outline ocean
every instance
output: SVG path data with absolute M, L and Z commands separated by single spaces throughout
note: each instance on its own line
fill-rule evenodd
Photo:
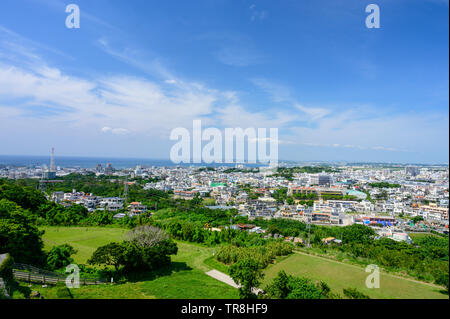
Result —
M 125 168 L 133 168 L 139 165 L 143 167 L 160 166 L 170 167 L 171 166 L 214 166 L 214 164 L 208 164 L 204 163 L 198 164 L 183 164 L 174 164 L 171 160 L 157 159 L 127 158 L 90 157 L 55 156 L 55 165 L 60 167 L 69 168 L 94 168 L 98 163 L 105 167 L 107 163 L 111 163 L 114 168 L 122 169 Z M 0 156 L 0 166 L 7 166 L 28 167 L 50 165 L 50 156 L 1 155 Z M 245 167 L 253 167 L 266 166 L 262 164 L 244 164 Z M 237 164 L 230 164 L 220 163 L 215 166 L 226 166 L 233 167 Z

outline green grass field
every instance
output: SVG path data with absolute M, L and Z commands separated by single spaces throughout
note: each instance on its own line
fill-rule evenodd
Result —
M 115 228 L 87 227 L 42 227 L 40 229 L 45 231 L 43 238 L 45 250 L 49 250 L 54 246 L 67 243 L 74 247 L 77 251 L 77 254 L 73 256 L 76 263 L 81 263 L 85 264 L 95 250 L 97 248 L 112 242 L 118 242 L 124 239 L 124 236 L 128 230 L 127 229 Z
M 70 290 L 74 298 L 87 298 L 104 299 L 125 298 L 138 299 L 142 298 L 173 299 L 201 299 L 238 298 L 238 290 L 212 278 L 205 274 L 211 267 L 202 262 L 212 255 L 213 249 L 187 243 L 177 242 L 178 248 L 178 254 L 172 257 L 172 263 L 170 267 L 142 275 L 139 281 L 115 285 L 103 285 L 82 287 Z M 78 250 L 74 258 L 76 263 L 85 263 L 97 247 L 115 241 L 121 241 L 127 230 L 116 228 L 84 227 L 42 227 L 45 232 L 43 239 L 47 250 L 53 246 L 68 243 Z M 58 287 L 43 288 L 36 284 L 32 289 L 37 290 L 47 299 L 53 299 L 57 298 Z
M 370 289 L 366 287 L 365 283 L 368 273 L 366 273 L 364 268 L 357 266 L 338 262 L 315 256 L 294 253 L 290 256 L 279 261 L 271 265 L 266 269 L 263 287 L 269 283 L 278 273 L 280 270 L 284 270 L 288 274 L 305 277 L 315 280 L 321 280 L 326 282 L 330 287 L 333 292 L 343 295 L 342 289 L 347 288 L 355 288 L 374 299 L 449 299 L 448 295 L 441 293 L 442 288 L 428 284 L 416 282 L 380 272 L 380 288 L 374 288 Z
M 177 242 L 178 248 L 178 254 L 172 257 L 172 265 L 168 268 L 143 275 L 139 281 L 116 285 L 89 286 L 70 290 L 74 298 L 131 298 L 135 299 L 142 298 L 195 299 L 200 298 L 238 298 L 238 291 L 231 287 L 206 275 L 205 272 L 214 268 L 227 273 L 227 267 L 212 258 L 213 249 L 198 245 L 181 242 Z M 365 287 L 365 279 L 368 273 L 361 267 L 313 256 L 296 253 L 287 257 L 278 258 L 276 263 L 269 266 L 265 271 L 266 275 L 262 287 L 275 277 L 279 270 L 283 270 L 290 274 L 307 277 L 316 280 L 322 280 L 328 283 L 333 292 L 342 294 L 342 288 L 356 288 L 373 298 L 410 298 L 414 299 L 443 298 L 448 298 L 438 287 L 405 279 L 382 273 L 379 289 L 369 289 Z M 85 263 L 97 247 L 115 241 L 121 241 L 128 230 L 117 228 L 85 227 L 42 227 L 45 232 L 43 238 L 46 250 L 50 250 L 52 246 L 67 243 L 79 251 L 74 257 L 76 263 Z M 35 285 L 32 289 L 37 290 L 47 299 L 58 298 L 57 287 L 44 288 Z
M 441 237 L 437 235 L 432 233 L 426 232 L 424 233 L 408 233 L 408 234 L 411 238 L 412 239 L 414 240 L 415 239 L 427 237 L 429 236 L 434 237 Z

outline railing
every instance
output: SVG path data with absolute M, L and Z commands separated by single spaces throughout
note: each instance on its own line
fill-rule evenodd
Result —
M 14 264 L 13 271 L 14 276 L 17 280 L 24 281 L 31 283 L 53 284 L 54 285 L 60 282 L 66 282 L 67 275 L 52 272 L 40 269 L 36 267 L 30 265 L 22 264 Z M 104 284 L 108 282 L 104 279 L 98 278 L 79 278 L 80 285 L 93 285 Z

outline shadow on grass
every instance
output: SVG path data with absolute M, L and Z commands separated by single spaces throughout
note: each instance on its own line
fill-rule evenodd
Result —
M 449 296 L 449 291 L 448 291 L 444 289 L 438 291 L 441 292 L 439 293 Z
M 169 276 L 176 272 L 193 270 L 184 262 L 171 262 L 171 264 L 162 268 L 156 270 L 144 272 L 130 273 L 126 275 L 126 279 L 128 282 L 151 281 L 164 276 Z
M 61 287 L 57 289 L 56 294 L 58 298 L 59 299 L 74 299 L 74 298 L 70 290 L 66 287 Z
M 17 291 L 23 295 L 26 299 L 29 299 L 32 291 L 30 287 L 25 286 L 18 284 L 20 283 L 15 283 L 13 287 L 13 290 Z

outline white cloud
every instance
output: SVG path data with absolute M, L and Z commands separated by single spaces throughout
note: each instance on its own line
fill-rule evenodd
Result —
M 293 100 L 291 96 L 290 90 L 284 86 L 264 78 L 255 78 L 257 79 L 252 79 L 251 82 L 256 86 L 260 88 L 269 94 L 274 102 L 281 102 L 290 101 L 292 102 Z
M 299 145 L 386 152 L 404 152 L 421 148 L 423 152 L 435 151 L 437 143 L 448 144 L 448 137 L 441 132 L 448 132 L 448 114 L 416 114 L 412 113 L 390 114 L 386 110 L 367 107 L 333 108 L 300 104 L 292 95 L 290 89 L 265 79 L 253 79 L 253 83 L 271 96 L 274 106 L 263 111 L 251 111 L 241 104 L 238 94 L 233 91 L 222 91 L 210 88 L 198 82 L 184 80 L 167 71 L 155 58 L 149 62 L 136 58 L 132 50 L 117 50 L 112 48 L 106 39 L 99 40 L 99 44 L 108 53 L 122 61 L 147 72 L 158 79 L 118 75 L 95 78 L 73 76 L 61 69 L 50 65 L 38 54 L 39 50 L 26 41 L 16 44 L 11 36 L 4 42 L 0 32 L 0 103 L 1 135 L 20 134 L 26 140 L 36 138 L 45 132 L 50 136 L 56 132 L 67 141 L 73 141 L 85 137 L 109 139 L 144 137 L 150 144 L 158 139 L 167 145 L 169 132 L 176 127 L 191 128 L 193 119 L 201 119 L 204 124 L 218 127 L 267 128 L 279 128 L 279 144 L 288 144 L 291 150 Z M 277 109 L 278 104 L 283 104 L 283 110 Z
M 295 107 L 307 115 L 311 121 L 315 121 L 324 117 L 329 114 L 330 114 L 331 111 L 324 108 L 319 108 L 305 107 L 299 104 L 295 104 Z
M 439 118 L 441 115 L 431 113 L 425 114 L 402 113 L 392 114 L 388 111 L 366 105 L 328 108 L 306 106 L 297 102 L 291 93 L 290 89 L 285 86 L 264 78 L 252 79 L 253 84 L 269 94 L 273 102 L 282 104 L 286 110 L 286 103 L 294 110 L 301 111 L 291 118 L 295 123 L 287 122 L 279 125 L 287 124 L 284 131 L 280 136 L 285 140 L 297 145 L 343 149 L 366 150 L 396 152 L 409 152 L 413 149 L 417 149 L 417 142 L 425 146 L 430 143 L 426 141 L 436 141 L 442 139 L 442 132 L 448 130 L 448 123 Z
M 225 127 L 235 127 L 248 128 L 252 127 L 257 128 L 283 128 L 287 124 L 293 121 L 295 121 L 296 117 L 295 115 L 273 110 L 261 112 L 251 112 L 238 105 L 231 105 L 217 111 L 217 117 Z
M 333 146 L 338 143 L 340 147 L 352 149 L 398 152 L 411 152 L 411 150 L 418 150 L 417 145 L 421 145 L 421 151 L 425 152 L 432 146 L 430 142 L 442 141 L 442 146 L 446 144 L 445 137 L 441 136 L 443 131 L 448 131 L 448 121 L 441 119 L 442 115 L 430 113 L 426 114 L 387 114 L 379 110 L 354 109 L 339 113 L 337 112 L 329 115 L 317 121 L 316 126 L 312 127 L 306 127 L 298 126 L 290 129 L 297 142 L 301 144 L 314 143 L 318 146 Z M 374 116 L 374 110 L 378 112 Z
M 245 127 L 280 127 L 292 120 L 293 116 L 273 110 L 269 113 L 253 113 L 246 110 L 243 106 L 239 105 L 239 98 L 236 92 L 211 89 L 200 83 L 182 80 L 156 64 L 138 60 L 128 51 L 119 51 L 112 48 L 106 39 L 101 39 L 97 42 L 106 52 L 131 65 L 147 71 L 163 80 L 151 80 L 147 78 L 118 75 L 104 77 L 86 78 L 75 77 L 54 66 L 50 66 L 37 54 L 30 56 L 21 53 L 21 63 L 5 60 L 0 55 L 0 102 L 7 102 L 10 123 L 20 121 L 22 125 L 32 127 L 31 121 L 42 127 L 60 127 L 64 132 L 92 136 L 101 133 L 119 135 L 135 134 L 142 136 L 152 136 L 166 139 L 172 129 L 178 127 L 191 128 L 193 119 L 202 119 L 206 125 L 215 125 L 219 127 L 235 127 L 241 124 Z M 11 45 L 7 48 L 0 46 L 0 53 L 7 52 L 12 55 L 18 53 Z M 31 47 L 20 51 L 25 53 L 34 51 Z M 37 111 L 42 116 L 38 119 L 34 116 Z
M 129 133 L 129 130 L 122 128 L 118 128 L 104 127 L 100 130 L 104 133 L 110 133 L 119 135 L 123 135 Z

